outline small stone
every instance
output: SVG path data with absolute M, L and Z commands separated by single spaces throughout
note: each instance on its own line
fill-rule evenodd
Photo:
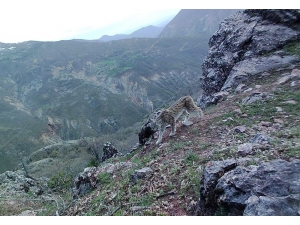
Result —
M 263 73 L 262 73 L 260 77 L 263 77 L 270 76 L 270 73 L 266 72 L 265 72 Z
M 280 107 L 276 107 L 277 112 L 282 112 L 284 110 Z
M 229 94 L 229 92 L 225 91 L 221 91 L 219 92 L 214 94 L 214 100 L 216 103 L 222 101 L 226 99 L 226 98 Z
M 251 153 L 252 151 L 252 143 L 245 143 L 238 146 L 238 154 L 243 155 L 241 156 L 245 156 Z
M 258 124 L 261 126 L 269 127 L 273 124 L 270 122 L 262 121 Z
M 234 131 L 237 133 L 244 133 L 246 131 L 246 127 L 244 126 L 238 126 L 234 128 Z
M 297 102 L 293 100 L 289 100 L 282 103 L 289 104 L 297 104 Z
M 253 195 L 249 197 L 245 202 L 245 204 L 251 204 L 257 202 L 259 199 L 257 196 Z
M 241 109 L 235 109 L 234 112 L 235 115 L 241 115 L 242 113 Z
M 221 120 L 224 122 L 231 121 L 235 121 L 230 117 L 226 118 L 228 119 Z
M 244 93 L 249 92 L 253 90 L 253 88 L 249 88 L 245 90 L 244 89 Z
M 265 144 L 272 140 L 273 139 L 268 136 L 263 134 L 257 134 L 249 140 L 250 143 L 254 143 Z
M 291 76 L 294 77 L 300 77 L 300 70 L 298 69 L 293 69 L 291 73 Z
M 148 176 L 151 176 L 153 174 L 153 170 L 149 167 L 144 167 L 144 168 L 137 170 L 135 170 L 135 173 L 138 178 L 144 178 Z
M 285 122 L 283 120 L 279 119 L 275 119 L 277 118 L 273 119 L 274 123 L 284 124 L 283 123 Z
M 236 94 L 241 93 L 244 89 L 245 91 L 246 85 L 245 84 L 239 84 L 235 90 L 235 91 Z

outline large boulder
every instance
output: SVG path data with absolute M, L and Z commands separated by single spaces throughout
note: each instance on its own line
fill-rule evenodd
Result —
M 242 215 L 295 216 L 300 215 L 299 207 L 300 203 L 300 160 L 296 159 L 290 162 L 282 160 L 276 160 L 269 162 L 263 162 L 257 166 L 253 165 L 249 166 L 239 166 L 239 163 L 232 159 L 223 161 L 211 162 L 205 167 L 200 189 L 201 189 L 199 204 L 202 207 L 212 207 L 216 208 L 222 206 L 230 213 L 234 212 Z
M 220 29 L 209 39 L 209 53 L 204 60 L 202 67 L 203 73 L 200 80 L 203 91 L 203 95 L 198 100 L 197 104 L 203 108 L 216 103 L 214 94 L 222 91 L 229 90 L 248 80 L 249 76 L 253 76 L 269 70 L 287 66 L 291 64 L 299 63 L 299 57 L 290 55 L 282 50 L 283 46 L 293 41 L 300 39 L 300 14 L 299 10 L 263 10 L 258 9 L 254 10 L 247 10 L 241 11 L 232 16 L 228 17 L 220 24 Z

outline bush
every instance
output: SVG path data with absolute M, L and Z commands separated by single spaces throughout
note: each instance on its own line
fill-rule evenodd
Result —
M 48 187 L 52 189 L 53 191 L 60 192 L 64 193 L 65 192 L 71 187 L 72 181 L 72 176 L 63 172 L 60 171 L 55 175 L 52 176 L 47 183 Z

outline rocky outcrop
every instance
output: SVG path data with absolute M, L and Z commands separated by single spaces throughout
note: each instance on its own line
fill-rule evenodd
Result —
M 151 120 L 148 120 L 142 127 L 138 135 L 139 139 L 139 144 L 141 145 L 145 145 L 146 143 L 150 138 L 151 141 L 154 137 L 154 135 L 157 130 L 158 129 L 153 129 L 152 125 L 151 124 Z
M 216 99 L 215 94 L 221 91 L 228 91 L 246 81 L 252 76 L 275 69 L 289 66 L 300 62 L 299 57 L 291 55 L 284 51 L 283 48 L 287 44 L 300 39 L 300 14 L 299 10 L 260 10 L 245 10 L 227 18 L 221 23 L 220 28 L 209 40 L 209 54 L 204 60 L 202 67 L 203 73 L 200 79 L 201 85 L 203 89 L 203 94 L 198 100 L 198 105 L 204 108 L 209 105 L 217 103 L 218 99 Z
M 72 191 L 73 198 L 77 198 L 84 195 L 88 193 L 97 187 L 97 185 L 102 185 L 101 174 L 105 174 L 106 173 L 110 175 L 108 176 L 114 176 L 115 172 L 126 171 L 129 169 L 133 166 L 133 163 L 129 162 L 119 162 L 121 163 L 111 164 L 104 164 L 103 163 L 101 167 L 89 167 L 85 168 L 83 172 L 79 173 L 75 179 L 74 180 Z
M 47 204 L 57 201 L 56 197 L 52 193 L 51 189 L 48 187 L 47 183 L 49 179 L 41 177 L 37 179 L 25 174 L 26 171 L 18 170 L 16 171 L 7 171 L 1 174 L 0 175 L 0 215 L 3 216 L 13 215 L 26 216 L 35 216 L 42 210 L 32 207 L 36 204 L 40 205 Z
M 20 193 L 26 193 L 30 192 L 37 196 L 43 194 L 47 188 L 46 187 L 46 180 L 40 179 L 38 180 L 28 176 L 27 177 L 24 171 L 19 170 L 17 171 L 7 171 L 4 173 L 0 174 L 0 182 L 1 190 L 5 190 L 4 192 L 10 193 L 14 195 L 18 195 Z
M 269 162 L 263 162 L 259 165 L 241 166 L 237 160 L 229 159 L 224 161 L 210 162 L 205 167 L 201 183 L 201 196 L 199 202 L 200 207 L 224 207 L 229 214 L 242 215 L 263 216 L 299 216 L 300 192 L 300 160 L 296 159 L 290 162 L 282 160 L 276 160 Z
M 116 148 L 111 144 L 113 143 L 108 142 L 104 144 L 103 150 L 103 154 L 102 159 L 101 157 L 102 162 L 112 157 L 114 157 L 120 154 Z

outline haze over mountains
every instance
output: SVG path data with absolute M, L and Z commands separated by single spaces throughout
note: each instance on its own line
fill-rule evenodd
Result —
M 172 19 L 161 24 L 157 26 L 150 25 L 139 29 L 128 35 L 124 34 L 119 34 L 110 36 L 106 35 L 103 36 L 98 40 L 103 41 L 117 40 L 131 38 L 153 38 L 160 37 L 167 38 L 184 37 L 201 36 L 206 35 L 211 36 L 218 28 L 220 22 L 226 17 L 233 14 L 239 10 L 234 9 L 230 10 L 209 10 L 189 9 L 187 10 L 182 10 Z
M 19 162 L 18 155 L 26 156 L 42 147 L 60 142 L 88 137 L 97 137 L 106 135 L 115 134 L 123 129 L 132 128 L 125 136 L 117 135 L 122 141 L 118 147 L 127 151 L 131 145 L 137 143 L 137 136 L 134 129 L 134 125 L 141 122 L 152 111 L 184 94 L 197 95 L 201 91 L 197 82 L 202 71 L 201 64 L 208 51 L 208 41 L 210 34 L 217 30 L 218 24 L 226 17 L 235 12 L 231 10 L 200 10 L 181 10 L 160 34 L 155 26 L 149 26 L 132 33 L 136 36 L 123 36 L 127 39 L 106 42 L 99 40 L 90 41 L 80 40 L 75 40 L 52 42 L 40 42 L 32 41 L 15 44 L 8 44 L 0 43 L 0 94 L 0 155 L 0 172 L 17 167 Z M 200 23 L 203 27 L 200 33 L 195 32 Z M 127 140 L 130 132 L 136 139 Z

